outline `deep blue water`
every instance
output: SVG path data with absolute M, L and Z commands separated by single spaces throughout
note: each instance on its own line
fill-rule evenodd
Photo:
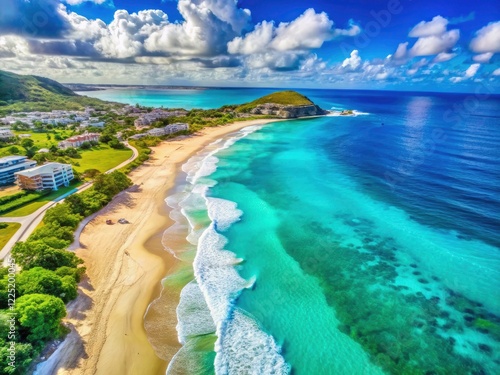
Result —
M 429 225 L 458 230 L 462 235 L 474 237 L 500 247 L 500 139 L 498 131 L 500 126 L 500 97 L 491 96 L 486 99 L 478 99 L 473 95 L 442 94 L 420 95 L 375 92 L 367 93 L 348 92 L 341 96 L 334 92 L 318 96 L 317 101 L 324 103 L 334 102 L 341 107 L 359 109 L 372 115 L 344 120 L 341 125 L 344 134 L 340 136 L 335 132 L 325 138 L 321 146 L 332 159 L 340 161 L 365 188 L 373 196 L 401 207 L 416 219 Z M 477 106 L 473 112 L 467 110 L 467 103 L 472 100 Z M 315 98 L 315 93 L 311 93 L 310 97 Z
M 487 95 L 434 94 L 327 90 L 300 90 L 324 109 L 355 109 L 358 116 L 333 116 L 269 124 L 255 131 L 228 137 L 232 146 L 224 140 L 213 145 L 185 165 L 189 176 L 186 191 L 172 199 L 172 206 L 189 218 L 190 240 L 196 250 L 195 269 L 196 280 L 189 284 L 179 316 L 185 330 L 198 340 L 215 328 L 207 314 L 214 320 L 217 336 L 215 367 L 221 373 L 286 373 L 288 366 L 295 374 L 375 374 L 379 368 L 390 374 L 496 374 L 500 372 L 500 96 Z M 196 92 L 191 97 L 170 92 L 154 97 L 167 107 L 216 108 L 223 104 L 247 102 L 271 90 L 212 89 Z M 186 323 L 190 316 L 203 323 L 195 327 Z M 189 339 L 181 358 L 193 352 Z M 212 352 L 203 363 L 214 360 Z M 210 365 L 200 374 L 214 370 Z M 143 104 L 150 103 L 145 92 Z

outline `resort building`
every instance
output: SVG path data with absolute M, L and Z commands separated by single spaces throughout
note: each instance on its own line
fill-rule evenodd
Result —
M 186 123 L 174 123 L 176 124 L 171 124 L 161 128 L 154 128 L 149 130 L 144 133 L 134 135 L 128 138 L 136 140 L 143 138 L 147 136 L 155 136 L 159 137 L 187 130 L 189 129 L 189 125 Z
M 148 130 L 146 133 L 151 136 L 163 136 L 171 134 L 178 132 L 188 130 L 190 126 L 186 123 L 174 123 L 176 124 L 171 124 L 166 126 L 162 128 L 156 128 Z
M 0 139 L 4 139 L 2 140 L 13 138 L 14 136 L 14 135 L 10 129 L 11 128 L 0 128 Z
M 85 142 L 98 142 L 100 135 L 99 133 L 84 133 L 84 134 L 71 137 L 65 140 L 58 143 L 58 147 L 64 149 L 71 147 L 75 147 L 73 148 L 79 147 Z
M 146 113 L 142 115 L 134 121 L 134 125 L 139 128 L 145 126 L 147 126 L 158 120 L 165 118 L 174 117 L 184 116 L 188 113 L 183 110 L 168 111 L 160 109 L 154 109 L 153 111 Z
M 0 185 L 4 185 L 13 184 L 15 181 L 15 173 L 21 171 L 34 167 L 37 163 L 32 160 L 28 160 L 26 156 L 9 156 L 0 158 Z
M 185 131 L 189 129 L 189 125 L 186 123 L 176 123 L 165 126 L 165 130 L 169 133 L 167 134 L 177 133 L 175 132 Z
M 15 173 L 19 187 L 26 190 L 43 190 L 47 189 L 56 190 L 60 186 L 68 186 L 70 182 L 74 177 L 72 167 L 71 165 L 52 162 L 43 165 Z

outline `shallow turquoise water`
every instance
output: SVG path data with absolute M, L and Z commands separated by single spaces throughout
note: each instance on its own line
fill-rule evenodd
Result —
M 443 111 L 461 98 L 440 96 L 371 94 L 331 99 L 322 96 L 322 105 L 357 109 L 366 114 L 355 117 L 333 117 L 276 123 L 217 142 L 185 165 L 188 176 L 185 190 L 171 203 L 190 220 L 190 243 L 198 249 L 194 265 L 195 280 L 179 314 L 180 324 L 191 329 L 193 341 L 212 331 L 218 335 L 214 351 L 200 355 L 216 364 L 197 371 L 236 374 L 374 374 L 381 372 L 396 374 L 500 374 L 500 259 L 498 227 L 500 173 L 496 154 L 500 141 L 495 130 L 499 123 L 498 100 L 486 101 L 460 125 L 442 122 Z M 213 319 L 214 323 L 190 327 L 184 319 L 194 313 Z M 421 145 L 429 141 L 438 129 L 446 135 L 446 140 L 435 142 L 433 152 L 422 152 Z M 189 339 L 181 357 L 201 362 Z
M 331 129 L 344 119 L 325 118 L 320 120 L 274 124 L 248 136 L 229 149 L 216 154 L 220 159 L 218 170 L 210 177 L 219 183 L 211 189 L 210 195 L 236 202 L 243 213 L 241 221 L 233 225 L 225 235 L 230 240 L 226 248 L 245 260 L 238 271 L 245 279 L 256 278 L 254 289 L 243 291 L 236 305 L 248 312 L 282 345 L 284 357 L 296 374 L 346 374 L 373 373 L 359 348 L 368 353 L 372 363 L 391 373 L 498 373 L 500 346 L 498 326 L 500 274 L 500 255 L 497 248 L 481 240 L 462 236 L 453 230 L 426 225 L 413 219 L 405 210 L 368 194 L 368 189 L 352 177 L 348 166 L 333 159 L 321 145 L 326 132 L 341 137 L 345 129 Z

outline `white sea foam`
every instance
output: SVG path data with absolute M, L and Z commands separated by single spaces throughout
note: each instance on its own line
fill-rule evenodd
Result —
M 218 140 L 207 146 L 204 151 L 190 158 L 182 167 L 187 176 L 187 184 L 183 192 L 167 199 L 167 204 L 176 212 L 170 215 L 177 225 L 184 225 L 188 227 L 187 241 L 197 245 L 197 252 L 193 265 L 196 281 L 185 286 L 181 293 L 179 306 L 177 307 L 179 340 L 183 343 L 191 336 L 215 331 L 218 338 L 215 345 L 216 356 L 215 365 L 217 374 L 235 373 L 262 374 L 268 373 L 285 374 L 289 372 L 289 368 L 280 352 L 280 348 L 271 336 L 262 331 L 256 321 L 234 306 L 234 302 L 244 288 L 250 288 L 256 280 L 245 280 L 238 273 L 234 267 L 243 260 L 236 258 L 234 253 L 223 249 L 228 240 L 218 232 L 227 230 L 233 224 L 240 220 L 243 213 L 234 202 L 222 199 L 207 197 L 208 190 L 217 183 L 208 177 L 217 170 L 217 153 L 232 146 L 235 142 L 258 130 L 262 126 L 252 126 L 241 130 L 230 138 Z M 188 348 L 184 346 L 174 358 L 173 362 L 182 361 L 187 357 L 185 352 Z M 205 223 L 199 218 L 204 209 L 207 213 L 209 222 Z M 176 366 L 170 364 L 167 374 Z
M 240 220 L 240 218 L 243 213 L 241 210 L 237 209 L 237 204 L 234 202 L 222 199 L 216 198 L 206 198 L 207 202 L 208 214 L 210 218 L 216 225 L 216 229 L 219 231 L 224 231 L 228 229 L 232 224 Z
M 178 319 L 177 330 L 180 344 L 185 344 L 188 338 L 192 336 L 202 335 L 215 332 L 215 326 L 202 293 L 198 285 L 194 280 L 185 286 L 181 292 L 180 298 L 180 302 L 176 310 Z
M 332 110 L 327 115 L 327 116 L 332 117 L 355 117 L 363 115 L 370 115 L 370 113 L 358 111 L 356 110 L 351 111 L 354 113 L 346 115 L 341 114 L 343 110 L 342 109 L 334 108 L 332 106 Z
M 290 371 L 290 367 L 285 361 L 283 357 L 279 354 L 281 350 L 272 337 L 261 330 L 254 320 L 248 316 L 240 309 L 236 308 L 233 312 L 232 319 L 228 320 L 219 343 L 222 349 L 216 357 L 215 362 L 216 373 L 221 374 L 271 374 L 275 375 L 288 374 Z
M 224 249 L 227 240 L 215 230 L 215 223 L 205 230 L 199 241 L 197 254 L 193 265 L 196 279 L 204 296 L 216 327 L 216 334 L 218 338 L 215 345 L 216 356 L 215 363 L 216 374 L 287 374 L 291 370 L 281 355 L 281 349 L 271 336 L 262 331 L 256 321 L 234 306 L 234 302 L 244 288 L 251 287 L 255 281 L 242 279 L 234 267 L 240 260 L 235 257 L 233 253 Z M 227 212 L 232 202 L 223 203 L 219 202 L 210 205 L 213 211 L 215 207 L 224 207 L 224 214 L 212 212 L 213 217 L 218 217 L 226 224 L 238 219 L 241 212 L 233 206 L 234 213 Z

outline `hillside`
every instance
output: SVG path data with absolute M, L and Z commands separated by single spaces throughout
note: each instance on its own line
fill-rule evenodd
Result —
M 239 112 L 248 113 L 256 115 L 266 115 L 275 116 L 283 118 L 292 118 L 313 116 L 322 115 L 327 112 L 316 105 L 307 97 L 295 91 L 281 91 L 270 94 L 248 103 L 238 106 L 235 111 Z
M 110 104 L 97 99 L 77 95 L 71 90 L 59 83 L 50 79 L 38 76 L 20 75 L 0 70 L 0 115 L 5 115 L 13 112 L 30 111 L 73 110 L 79 110 L 83 109 L 87 106 L 100 107 L 109 107 Z

